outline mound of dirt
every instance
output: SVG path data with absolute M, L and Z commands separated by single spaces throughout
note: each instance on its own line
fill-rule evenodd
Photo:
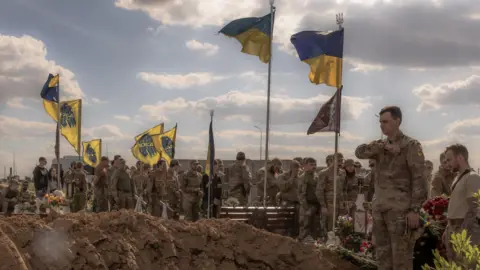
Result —
M 204 220 L 193 223 L 182 221 L 166 220 L 131 212 L 121 211 L 111 213 L 91 214 L 81 213 L 62 216 L 50 216 L 43 219 L 33 216 L 17 216 L 0 219 L 0 258 L 2 262 L 0 269 L 14 270 L 19 269 L 104 269 L 135 269 L 202 270 L 273 269 L 277 270 L 288 269 L 339 269 L 346 270 L 359 268 L 339 258 L 332 250 L 317 250 L 288 238 L 262 231 L 245 224 L 229 220 Z

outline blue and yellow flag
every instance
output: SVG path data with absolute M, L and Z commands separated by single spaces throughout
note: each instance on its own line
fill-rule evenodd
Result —
M 325 84 L 333 87 L 340 88 L 342 84 L 343 44 L 344 35 L 343 27 L 341 30 L 325 32 L 315 31 L 305 31 L 295 34 L 291 37 L 291 41 L 298 53 L 300 60 L 308 64 L 311 70 L 309 76 L 310 81 L 315 84 Z
M 65 138 L 73 147 L 78 154 L 80 154 L 81 148 L 81 131 L 82 99 L 60 102 L 60 115 L 61 115 L 59 128 L 60 128 L 61 133 Z M 55 122 L 58 122 L 58 103 L 44 99 L 43 103 L 45 110 L 51 117 Z
M 269 62 L 271 54 L 269 45 L 272 37 L 272 14 L 269 14 L 262 17 L 253 17 L 237 19 L 229 23 L 219 31 L 221 33 L 228 37 L 237 39 L 242 45 L 242 52 L 248 54 L 258 56 L 261 61 L 265 63 Z
M 133 156 L 138 160 L 142 162 L 150 165 L 154 165 L 160 160 L 161 156 L 160 152 L 155 148 L 152 137 L 156 135 L 162 134 L 164 130 L 164 124 L 162 123 L 156 126 L 155 126 L 148 130 L 140 134 L 135 137 L 135 145 L 131 149 Z
M 100 163 L 102 151 L 102 143 L 101 139 L 95 139 L 90 141 L 84 142 L 82 142 L 83 146 L 83 163 L 93 168 L 95 168 Z
M 42 99 L 58 103 L 59 99 L 59 75 L 57 74 L 58 75 L 49 74 L 47 80 L 44 85 L 41 91 L 41 95 Z
M 211 177 L 210 172 L 213 171 L 215 156 L 214 136 L 213 132 L 212 121 L 210 122 L 209 131 L 209 140 L 207 157 L 206 162 L 205 170 L 205 174 L 209 175 Z
M 176 124 L 173 128 L 167 131 L 162 134 L 158 135 L 152 137 L 155 147 L 161 154 L 161 158 L 165 160 L 169 166 L 171 160 L 174 159 L 175 153 L 176 134 L 177 132 L 177 126 Z

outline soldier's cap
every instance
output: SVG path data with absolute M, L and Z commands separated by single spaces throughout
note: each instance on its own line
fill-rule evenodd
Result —
M 243 152 L 238 152 L 236 156 L 236 159 L 239 160 L 245 160 L 246 158 L 245 153 Z
M 114 160 L 117 160 L 121 158 L 121 155 L 115 155 L 114 158 Z
M 28 181 L 23 181 L 22 184 L 24 186 L 28 186 L 29 182 L 28 184 Z
M 189 163 L 192 165 L 197 164 L 198 166 L 199 162 L 198 160 L 193 160 Z
M 180 166 L 181 166 L 181 165 L 178 160 L 174 159 L 173 158 L 170 162 L 170 166 L 177 166 L 175 165 Z
M 346 161 L 345 159 L 344 166 L 354 166 L 355 164 L 353 160 L 354 159 L 347 159 Z
M 355 161 L 354 164 L 355 167 L 361 168 L 362 166 L 362 165 L 359 161 Z

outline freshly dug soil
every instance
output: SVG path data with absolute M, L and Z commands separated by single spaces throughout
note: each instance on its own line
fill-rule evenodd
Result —
M 194 223 L 161 219 L 146 215 L 127 211 L 96 214 L 79 213 L 61 216 L 54 214 L 42 219 L 37 216 L 16 216 L 8 218 L 0 218 L 0 269 L 17 270 L 33 269 L 37 270 L 58 269 L 124 269 L 213 270 L 260 269 L 285 270 L 300 269 L 304 270 L 323 269 L 339 269 L 343 270 L 358 269 L 357 267 L 339 258 L 337 254 L 329 250 L 316 250 L 312 247 L 295 241 L 289 238 L 262 231 L 245 224 L 230 220 L 203 220 Z

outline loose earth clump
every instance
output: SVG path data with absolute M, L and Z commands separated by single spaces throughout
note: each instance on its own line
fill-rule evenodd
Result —
M 242 223 L 230 220 L 217 219 L 203 220 L 193 223 L 182 221 L 167 220 L 128 211 L 94 214 L 82 213 L 63 215 L 54 214 L 42 219 L 37 216 L 16 216 L 8 218 L 0 218 L 0 269 L 16 270 L 33 269 L 37 270 L 56 269 L 119 269 L 214 270 L 261 269 L 284 270 L 300 269 L 304 270 L 323 269 L 358 269 L 357 267 L 343 260 L 333 251 L 326 249 L 319 250 L 285 237 L 263 231 Z

